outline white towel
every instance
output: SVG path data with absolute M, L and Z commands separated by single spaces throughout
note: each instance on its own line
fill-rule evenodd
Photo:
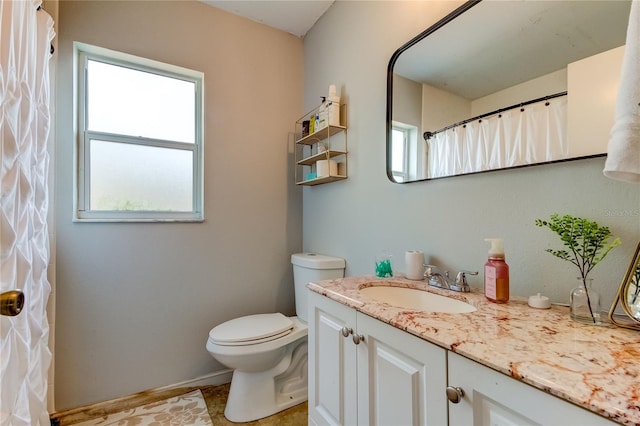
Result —
M 640 0 L 633 0 L 631 6 L 619 88 L 615 116 L 615 122 L 611 132 L 611 138 L 608 145 L 608 153 L 603 172 L 605 176 L 617 180 L 640 184 Z

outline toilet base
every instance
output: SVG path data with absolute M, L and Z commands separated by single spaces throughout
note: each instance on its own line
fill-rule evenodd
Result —
M 261 372 L 246 372 L 234 370 L 230 389 L 224 413 L 226 418 L 232 422 L 247 422 L 264 418 L 306 401 L 308 397 L 308 382 L 307 359 L 308 351 L 307 336 L 289 345 L 286 354 L 279 364 L 269 370 Z

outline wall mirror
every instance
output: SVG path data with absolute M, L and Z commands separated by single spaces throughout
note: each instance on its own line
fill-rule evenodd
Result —
M 615 104 L 631 0 L 558 1 L 469 1 L 398 49 L 389 62 L 387 84 L 387 175 L 392 182 L 403 183 L 605 155 L 610 131 L 614 121 Z
M 612 323 L 622 327 L 636 329 L 640 330 L 640 243 L 639 242 L 636 250 L 628 269 L 625 275 L 609 313 L 609 317 Z M 616 314 L 616 310 L 619 304 L 624 312 L 623 316 Z

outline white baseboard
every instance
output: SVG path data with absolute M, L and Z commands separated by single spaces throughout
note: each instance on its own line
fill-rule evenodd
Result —
M 216 386 L 232 382 L 231 381 L 233 370 L 231 369 L 226 369 L 203 376 L 185 381 L 153 389 L 153 390 L 158 391 L 171 389 L 185 387 Z
M 116 404 L 120 404 L 129 399 L 135 398 L 142 394 L 146 394 L 180 388 L 193 387 L 210 386 L 208 385 L 216 386 L 232 382 L 231 381 L 233 370 L 226 369 L 203 376 L 178 383 L 164 386 L 147 390 L 134 394 L 120 397 L 110 400 L 96 403 L 89 405 L 66 410 L 62 410 L 62 413 L 67 416 L 92 409 L 102 408 Z M 61 413 L 55 412 L 50 412 L 50 416 L 55 417 Z

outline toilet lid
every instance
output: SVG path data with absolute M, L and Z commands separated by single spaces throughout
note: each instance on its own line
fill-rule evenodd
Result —
M 246 316 L 234 319 L 223 323 L 213 328 L 209 333 L 209 337 L 213 342 L 225 345 L 236 345 L 260 343 L 281 337 L 290 333 L 294 326 L 293 322 L 281 313 L 271 313 L 269 314 L 259 314 Z

